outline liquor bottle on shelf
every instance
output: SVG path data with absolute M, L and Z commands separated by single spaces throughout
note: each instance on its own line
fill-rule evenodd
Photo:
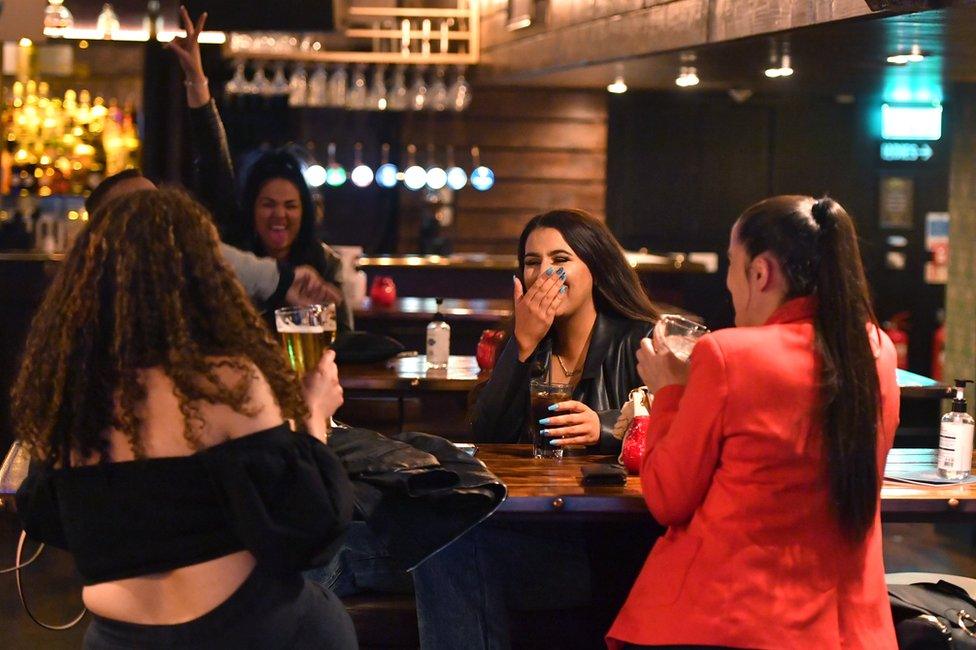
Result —
M 447 368 L 450 352 L 450 325 L 444 321 L 441 311 L 442 299 L 436 298 L 437 309 L 433 319 L 428 325 L 426 331 L 426 362 L 429 368 Z

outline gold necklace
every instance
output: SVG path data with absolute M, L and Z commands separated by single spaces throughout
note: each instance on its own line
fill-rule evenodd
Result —
M 559 355 L 554 352 L 552 354 L 556 359 L 564 374 L 568 379 L 579 373 L 581 369 L 580 368 L 576 368 L 572 371 L 567 370 L 566 366 L 564 364 Z

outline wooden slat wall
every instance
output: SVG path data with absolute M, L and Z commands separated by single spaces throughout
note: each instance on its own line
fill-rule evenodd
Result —
M 442 231 L 457 252 L 513 253 L 523 224 L 534 214 L 558 207 L 572 207 L 586 210 L 602 219 L 605 215 L 605 191 L 607 124 L 606 93 L 601 91 L 545 90 L 510 88 L 475 88 L 473 105 L 463 114 L 420 113 L 407 115 L 403 125 L 402 144 L 416 143 L 419 163 L 426 166 L 426 144 L 434 143 L 441 164 L 446 144 L 454 144 L 457 163 L 470 170 L 470 146 L 480 146 L 482 162 L 494 170 L 497 184 L 487 192 L 478 192 L 468 187 L 455 194 L 456 209 L 453 224 Z M 400 190 L 399 251 L 408 253 L 419 250 L 418 234 L 423 213 L 431 208 L 424 204 L 422 193 Z

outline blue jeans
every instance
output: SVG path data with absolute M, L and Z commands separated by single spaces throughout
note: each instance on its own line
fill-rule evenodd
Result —
M 531 611 L 575 607 L 587 604 L 591 597 L 590 562 L 581 528 L 563 524 L 557 528 L 526 525 L 519 528 L 482 523 L 422 563 L 413 571 L 421 646 L 422 650 L 507 650 L 511 646 L 508 610 Z
M 367 592 L 410 594 L 413 590 L 413 585 L 410 575 L 395 565 L 386 546 L 370 531 L 364 522 L 354 521 L 350 526 L 345 541 L 328 565 L 304 572 L 305 577 L 327 587 L 340 598 Z

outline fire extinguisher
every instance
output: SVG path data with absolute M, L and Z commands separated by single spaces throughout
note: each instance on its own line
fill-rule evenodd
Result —
M 939 326 L 936 329 L 933 336 L 932 353 L 932 378 L 942 382 L 944 375 L 945 349 L 946 341 L 946 334 L 945 315 L 944 310 L 939 310 L 938 317 Z
M 882 327 L 889 337 L 894 345 L 897 357 L 897 367 L 901 369 L 908 369 L 908 358 L 909 336 L 907 332 L 907 321 L 910 315 L 908 312 L 899 312 L 883 323 Z

